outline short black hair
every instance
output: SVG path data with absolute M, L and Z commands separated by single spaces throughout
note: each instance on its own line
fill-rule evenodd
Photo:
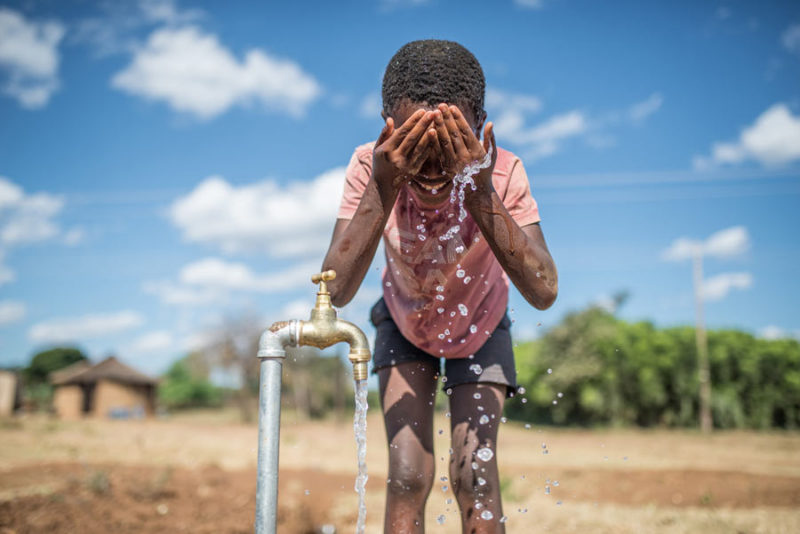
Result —
M 454 104 L 472 111 L 476 120 L 482 120 L 484 112 L 485 77 L 480 64 L 473 54 L 460 44 L 451 41 L 430 39 L 409 42 L 399 49 L 392 58 L 386 68 L 383 79 L 382 90 L 383 110 L 388 116 L 403 99 L 407 99 L 414 103 L 425 103 L 433 107 L 441 102 Z

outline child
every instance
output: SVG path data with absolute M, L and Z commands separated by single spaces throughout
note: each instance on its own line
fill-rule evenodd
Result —
M 495 446 L 504 401 L 517 387 L 507 311 L 509 277 L 527 301 L 540 310 L 550 307 L 557 295 L 557 273 L 539 225 L 539 215 L 521 162 L 514 154 L 496 147 L 491 121 L 483 129 L 485 81 L 481 66 L 470 52 L 455 42 L 428 40 L 408 43 L 396 53 L 386 68 L 382 91 L 385 125 L 376 142 L 357 147 L 347 169 L 343 199 L 323 269 L 335 269 L 338 277 L 328 285 L 333 303 L 340 307 L 351 300 L 364 278 L 380 240 L 384 239 L 387 266 L 383 275 L 383 298 L 372 308 L 371 319 L 377 330 L 373 360 L 378 379 L 389 448 L 389 468 L 384 528 L 385 533 L 424 532 L 424 507 L 434 481 L 433 409 L 442 356 L 444 360 L 444 384 L 450 403 L 452 448 L 449 479 L 458 502 L 464 533 L 505 532 Z M 491 161 L 474 176 L 474 187 L 464 186 L 463 213 L 450 197 L 463 187 L 453 180 L 467 166 L 481 160 L 491 150 Z

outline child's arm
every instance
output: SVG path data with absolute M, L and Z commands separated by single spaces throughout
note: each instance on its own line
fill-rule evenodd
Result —
M 476 223 L 505 272 L 528 302 L 539 309 L 547 309 L 555 301 L 558 289 L 557 271 L 546 244 L 539 223 L 520 227 L 507 210 L 492 184 L 492 174 L 497 155 L 492 123 L 487 123 L 484 132 L 484 141 L 482 145 L 457 107 L 441 104 L 434 117 L 437 139 L 435 149 L 439 151 L 443 166 L 450 173 L 462 169 L 472 161 L 482 160 L 491 145 L 492 151 L 492 161 L 489 167 L 480 171 L 474 178 L 477 187 L 475 191 L 468 190 L 464 205 Z
M 348 303 L 356 293 L 371 263 L 387 221 L 403 183 L 408 177 L 416 174 L 429 155 L 430 143 L 436 136 L 435 131 L 430 128 L 434 113 L 418 110 L 398 128 L 394 128 L 393 118 L 388 118 L 373 151 L 372 174 L 356 211 L 351 220 L 337 219 L 330 245 L 323 263 L 323 270 L 334 269 L 337 273 L 336 279 L 327 283 L 334 306 L 342 306 Z

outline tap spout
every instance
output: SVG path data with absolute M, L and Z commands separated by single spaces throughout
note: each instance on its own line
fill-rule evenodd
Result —
M 335 311 L 331 310 L 332 314 L 314 313 L 322 310 L 313 310 L 311 321 L 300 321 L 298 346 L 310 345 L 321 349 L 340 342 L 345 342 L 351 347 L 348 357 L 353 367 L 355 381 L 366 380 L 368 376 L 367 365 L 371 354 L 365 334 L 354 324 L 337 318 Z

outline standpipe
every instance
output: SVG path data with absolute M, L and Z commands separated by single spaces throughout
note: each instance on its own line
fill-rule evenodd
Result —
M 277 526 L 278 475 L 282 369 L 287 347 L 313 346 L 321 349 L 344 341 L 351 347 L 348 357 L 353 367 L 353 375 L 356 382 L 368 379 L 368 362 L 371 356 L 366 336 L 356 325 L 338 318 L 332 305 L 326 282 L 335 279 L 336 271 L 330 270 L 311 276 L 312 283 L 319 284 L 315 306 L 312 310 L 308 321 L 295 320 L 275 322 L 260 337 L 257 356 L 261 361 L 260 368 L 258 470 L 255 528 L 256 534 L 275 534 Z

